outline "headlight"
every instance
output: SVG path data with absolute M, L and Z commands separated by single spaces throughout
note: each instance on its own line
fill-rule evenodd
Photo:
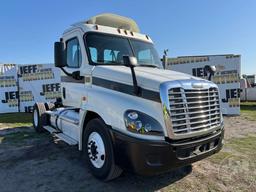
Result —
M 162 127 L 158 121 L 151 117 L 141 112 L 133 110 L 127 110 L 124 114 L 124 119 L 126 128 L 130 131 L 136 133 L 152 135 L 163 135 L 163 131 Z

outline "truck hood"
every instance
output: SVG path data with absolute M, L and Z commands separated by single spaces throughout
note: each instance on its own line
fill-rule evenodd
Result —
M 169 81 L 179 80 L 198 79 L 200 79 L 193 76 L 186 74 L 174 71 L 155 68 L 147 67 L 134 67 L 137 79 L 138 84 L 140 87 L 155 91 L 159 91 L 159 87 L 161 83 Z M 112 81 L 129 85 L 133 85 L 131 71 L 129 67 L 121 66 L 95 66 L 94 70 L 93 68 L 92 76 L 110 81 Z

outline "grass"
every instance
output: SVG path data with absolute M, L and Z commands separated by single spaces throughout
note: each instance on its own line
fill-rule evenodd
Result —
M 227 141 L 224 146 L 224 150 L 220 151 L 220 152 L 210 157 L 209 160 L 214 163 L 218 164 L 227 157 L 231 155 L 237 154 L 239 157 L 239 154 L 243 154 L 241 155 L 248 157 L 248 159 L 255 159 L 255 164 L 256 162 L 256 153 L 255 149 L 256 143 L 256 136 L 254 133 L 253 135 L 249 135 L 243 138 L 238 138 L 232 139 Z M 225 151 L 226 148 L 228 151 L 229 152 Z
M 249 120 L 256 121 L 256 102 L 242 102 L 241 105 L 241 114 Z
M 30 113 L 8 113 L 4 114 L 0 114 L 0 124 L 4 124 L 4 126 L 9 127 L 28 127 L 32 126 L 32 114 Z
M 0 144 L 3 143 L 8 143 L 21 145 L 28 140 L 33 139 L 37 139 L 47 137 L 47 133 L 43 133 L 39 134 L 35 132 L 15 132 L 17 133 L 12 133 L 2 136 L 0 136 Z
M 226 152 L 222 150 L 223 151 L 221 151 L 214 155 L 209 158 L 210 161 L 216 164 L 218 164 L 222 161 L 227 157 L 233 154 L 230 152 Z
M 228 141 L 228 146 L 232 148 L 238 152 L 251 156 L 256 156 L 256 152 L 255 148 L 256 144 L 256 135 L 250 135 L 244 138 L 234 139 L 229 142 Z
M 256 144 L 256 134 L 250 134 L 245 137 L 239 138 L 234 138 L 227 141 L 224 146 L 223 150 L 216 154 L 208 158 L 211 163 L 216 166 L 217 173 L 216 178 L 220 180 L 225 186 L 229 186 L 230 191 L 255 191 L 256 183 L 256 152 L 255 148 Z M 218 191 L 222 191 L 221 187 L 220 189 L 215 190 Z M 214 187 L 217 187 L 219 185 L 214 184 Z M 211 189 L 213 189 L 211 185 Z

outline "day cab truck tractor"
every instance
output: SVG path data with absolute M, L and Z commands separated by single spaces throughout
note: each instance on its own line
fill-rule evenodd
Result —
M 91 173 L 97 178 L 106 181 L 116 178 L 125 170 L 132 171 L 141 175 L 151 175 L 163 173 L 172 169 L 189 165 L 196 161 L 203 159 L 219 151 L 222 147 L 222 142 L 224 131 L 223 119 L 221 114 L 218 87 L 210 81 L 201 79 L 190 75 L 163 69 L 161 61 L 149 36 L 140 33 L 137 25 L 134 20 L 113 14 L 101 14 L 88 20 L 73 24 L 70 28 L 65 31 L 59 42 L 55 42 L 55 66 L 62 70 L 61 81 L 62 98 L 58 98 L 55 103 L 35 103 L 33 114 L 33 126 L 38 133 L 47 130 L 61 140 L 71 145 L 78 145 L 78 148 L 82 153 Z

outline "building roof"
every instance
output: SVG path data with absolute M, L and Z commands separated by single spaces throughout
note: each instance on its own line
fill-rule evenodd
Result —
M 198 55 L 192 56 L 194 55 L 190 56 L 180 56 L 176 58 L 180 58 L 195 57 L 211 57 L 218 56 L 222 56 L 229 57 L 227 56 L 234 57 L 239 57 L 242 55 L 228 54 L 214 54 L 210 55 Z
M 240 56 L 241 55 L 229 54 L 222 54 L 220 55 L 205 55 L 189 56 L 181 56 L 174 58 L 168 58 L 168 65 L 173 65 L 180 64 L 191 63 L 206 62 L 210 60 L 209 58 L 212 57 L 225 57 L 227 59 L 235 58 L 239 58 Z

